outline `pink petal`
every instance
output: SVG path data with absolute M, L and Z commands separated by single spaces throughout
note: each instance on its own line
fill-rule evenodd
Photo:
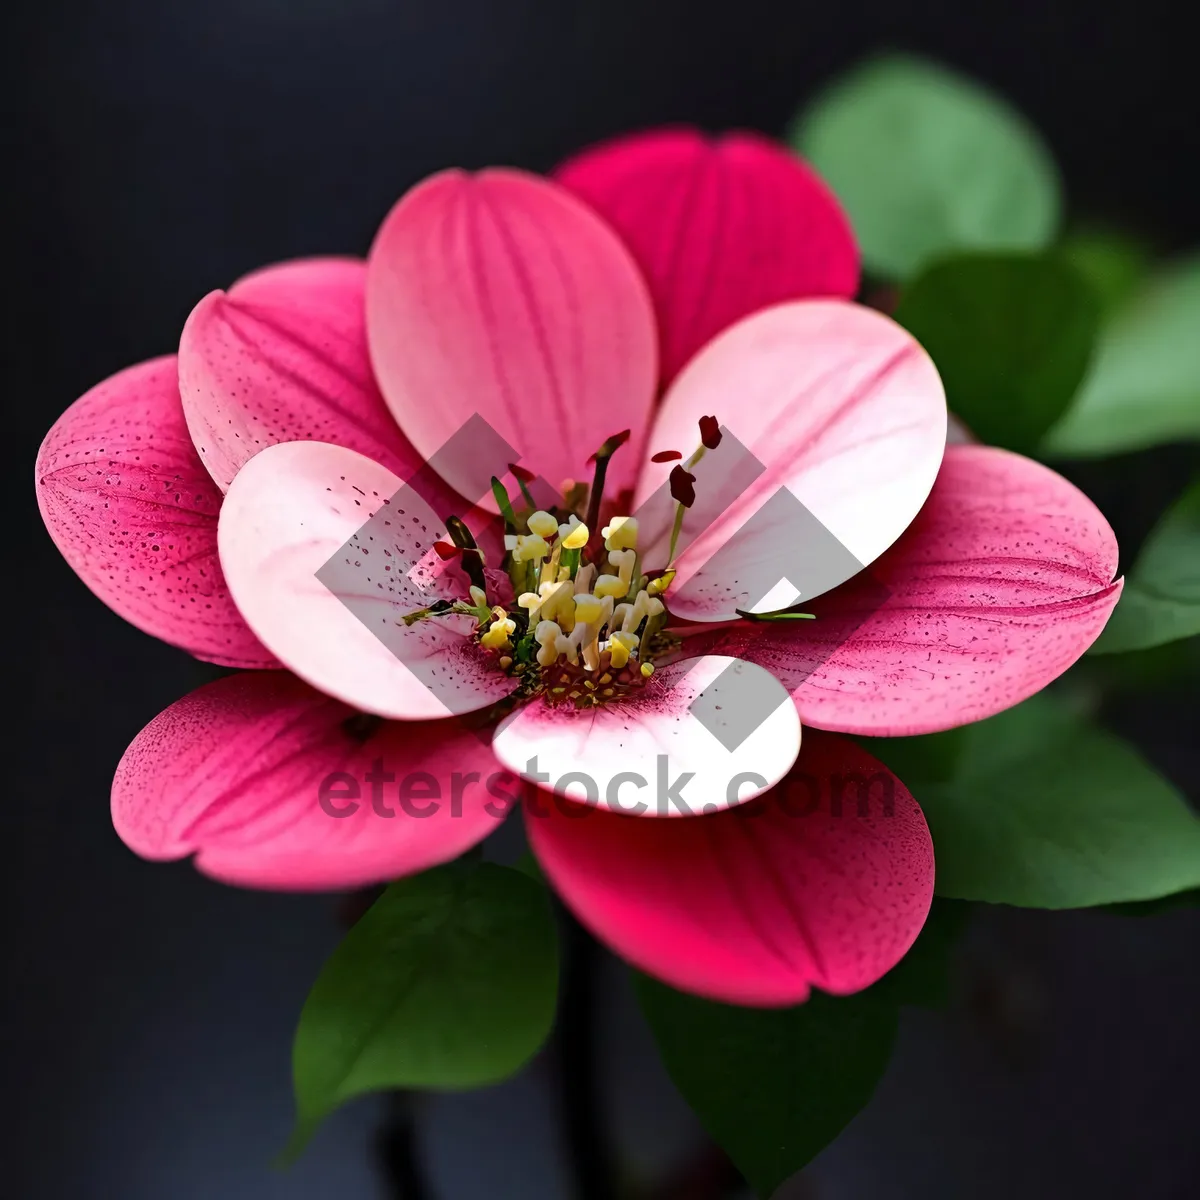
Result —
M 393 473 L 352 450 L 317 442 L 293 442 L 266 448 L 240 470 L 226 497 L 219 523 L 220 556 L 231 591 L 248 623 L 283 663 L 320 690 L 368 712 L 399 719 L 433 719 L 486 707 L 509 693 L 514 685 L 471 640 L 475 620 L 464 616 L 439 617 L 406 627 L 401 618 L 441 597 L 465 598 L 432 548 L 435 541 L 448 539 L 444 527 Z
M 488 835 L 502 820 L 514 782 L 495 762 L 483 741 L 455 721 L 368 724 L 348 707 L 317 692 L 284 672 L 225 677 L 190 694 L 157 716 L 132 742 L 117 768 L 112 791 L 112 816 L 119 837 L 144 859 L 171 860 L 195 853 L 198 869 L 227 883 L 269 889 L 302 890 L 358 887 L 396 878 L 452 859 Z
M 277 665 L 241 618 L 228 591 L 217 556 L 217 514 L 222 499 L 191 445 L 180 404 L 174 355 L 131 366 L 99 384 L 74 403 L 51 428 L 39 451 L 36 467 L 36 490 L 40 511 L 53 540 L 72 568 L 103 602 L 140 629 L 208 661 L 228 666 L 263 667 Z
M 947 449 L 944 465 L 928 503 L 907 534 L 869 573 L 817 603 L 818 620 L 743 628 L 716 639 L 716 650 L 745 656 L 772 669 L 792 691 L 805 724 L 852 733 L 892 736 L 934 732 L 988 717 L 1035 694 L 1068 668 L 1099 635 L 1119 597 L 1123 581 L 1112 582 L 1117 564 L 1117 542 L 1107 521 L 1087 497 L 1049 468 L 1015 454 L 988 447 L 954 445 Z
M 625 960 L 676 988 L 734 1004 L 784 1007 L 805 1000 L 812 986 L 837 994 L 853 993 L 875 982 L 903 957 L 922 927 L 933 897 L 933 847 L 922 813 L 902 783 L 873 758 L 847 740 L 819 733 L 807 735 L 803 751 L 784 782 L 751 804 L 710 816 L 665 823 L 582 809 L 583 819 L 550 805 L 525 817 L 530 844 L 552 884 L 581 921 Z
M 669 382 L 703 344 L 748 313 L 783 301 L 812 297 L 853 297 L 859 283 L 859 258 L 850 224 L 830 189 L 810 167 L 775 142 L 753 133 L 731 133 L 715 139 L 686 128 L 658 130 L 619 138 L 586 151 L 559 167 L 556 177 L 604 216 L 628 244 L 649 282 L 660 326 L 662 377 Z
M 328 441 L 360 451 L 406 479 L 422 462 L 397 428 L 376 387 L 368 358 L 365 325 L 365 262 L 347 259 L 312 259 L 279 264 L 244 277 L 226 292 L 212 291 L 192 310 L 180 339 L 179 378 L 188 425 L 202 460 L 222 490 L 226 490 L 239 469 L 259 450 L 276 443 L 298 440 Z
M 750 800 L 782 778 L 794 761 L 800 745 L 800 724 L 786 691 L 770 674 L 752 665 L 716 655 L 662 667 L 638 695 L 607 706 L 578 710 L 568 704 L 529 703 L 501 722 L 492 744 L 499 761 L 526 779 L 571 800 L 567 808 L 588 806 L 652 817 L 670 817 L 713 812 Z M 694 713 L 691 706 L 704 693 Z
M 473 174 L 450 170 L 431 177 L 402 197 L 383 224 L 370 251 L 366 316 L 372 356 L 381 389 L 398 423 L 420 452 L 430 459 L 477 413 L 516 450 L 522 464 L 557 489 L 563 479 L 591 479 L 590 457 L 608 437 L 629 427 L 640 445 L 649 421 L 657 370 L 653 313 L 647 289 L 625 246 L 586 206 L 553 183 L 517 171 L 494 169 Z M 503 474 L 505 463 L 475 462 L 466 453 L 439 467 L 450 484 L 471 497 L 474 480 Z M 637 460 L 637 444 L 617 453 L 609 473 L 610 487 L 632 486 Z
M 669 606 L 677 617 L 710 621 L 733 618 L 738 609 L 786 608 L 798 596 L 805 601 L 847 580 L 891 545 L 918 512 L 935 480 L 946 441 L 947 413 L 942 385 L 932 362 L 912 337 L 882 313 L 841 300 L 809 300 L 780 305 L 753 315 L 723 333 L 692 360 L 667 393 L 652 431 L 651 446 L 691 451 L 698 443 L 698 419 L 712 414 L 731 434 L 695 468 L 698 502 L 688 515 Z M 673 464 L 650 464 L 638 484 L 637 499 L 643 519 L 643 562 L 665 566 L 673 508 L 662 490 Z M 785 576 L 793 587 L 783 602 L 762 603 L 764 592 Z M 747 454 L 763 468 L 757 477 L 736 482 Z M 808 511 L 807 528 L 789 508 L 791 494 Z

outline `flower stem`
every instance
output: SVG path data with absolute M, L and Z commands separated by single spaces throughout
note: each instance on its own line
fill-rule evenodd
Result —
M 618 1192 L 613 1161 L 607 1139 L 599 1076 L 596 1038 L 598 945 L 570 914 L 564 914 L 563 979 L 557 1035 L 557 1080 L 565 1135 L 574 1184 L 574 1200 L 616 1200 Z
M 384 1177 L 387 1195 L 393 1200 L 432 1200 L 433 1194 L 427 1183 L 419 1159 L 417 1144 L 413 1097 L 403 1092 L 395 1092 L 388 1096 L 388 1114 L 376 1137 L 376 1146 Z

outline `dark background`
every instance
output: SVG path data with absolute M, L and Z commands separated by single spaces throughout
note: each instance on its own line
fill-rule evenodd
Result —
M 235 892 L 202 879 L 186 864 L 150 866 L 123 848 L 108 824 L 107 789 L 119 753 L 148 718 L 215 672 L 123 624 L 78 583 L 43 532 L 27 479 L 39 441 L 59 413 L 88 386 L 126 364 L 172 350 L 187 311 L 205 293 L 257 265 L 300 254 L 364 251 L 380 218 L 403 189 L 435 168 L 503 162 L 543 170 L 585 141 L 669 120 L 779 132 L 798 102 L 869 50 L 897 46 L 935 56 L 1001 89 L 1041 128 L 1060 159 L 1075 215 L 1098 215 L 1133 225 L 1166 251 L 1200 243 L 1195 46 L 1172 3 L 963 5 L 865 0 L 704 3 L 444 0 L 55 0 L 21 3 L 7 9 L 12 148 L 8 350 L 5 412 L 29 594 L 10 598 L 9 728 L 19 763 L 3 798 L 6 905 L 6 1105 L 0 1195 L 137 1200 L 385 1195 L 371 1141 L 380 1106 L 361 1101 L 334 1117 L 290 1175 L 269 1168 L 289 1129 L 288 1042 L 305 990 L 339 933 L 333 901 Z M 812 1167 L 805 1193 L 837 1200 L 918 1197 L 1180 1197 L 1196 1194 L 1198 1109 L 1191 1080 L 1200 1075 L 1200 919 L 1187 909 L 1150 918 L 990 911 L 975 920 L 962 957 L 960 995 L 948 1015 L 910 1014 L 896 1060 L 873 1104 Z M 545 1060 L 507 1086 L 467 1096 L 431 1099 L 422 1109 L 418 1150 L 443 1199 L 568 1196 Z M 658 1066 L 618 970 L 604 992 L 606 1114 L 631 1163 L 653 1176 L 686 1160 L 696 1131 Z M 1200 793 L 1193 690 L 1178 681 L 1152 698 L 1129 692 L 1107 714 L 1195 799 Z M 1131 546 L 1184 481 L 1186 459 L 1174 450 L 1074 471 Z

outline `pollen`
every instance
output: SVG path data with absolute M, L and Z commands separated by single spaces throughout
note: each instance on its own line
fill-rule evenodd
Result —
M 605 548 L 610 551 L 627 550 L 636 550 L 638 537 L 638 520 L 631 516 L 614 516 L 608 525 L 604 526 L 601 532 L 605 540 Z
M 543 539 L 548 539 L 559 532 L 559 524 L 556 518 L 544 510 L 537 510 L 529 515 L 527 522 L 530 533 Z
M 627 594 L 629 586 L 629 582 L 618 575 L 602 574 L 596 580 L 594 587 L 594 594 L 599 597 L 611 597 L 619 599 Z
M 624 668 L 638 645 L 640 639 L 636 634 L 626 633 L 618 631 L 612 635 L 608 647 L 611 658 L 611 665 L 616 669 Z
M 480 640 L 482 645 L 488 649 L 499 650 L 507 649 L 509 645 L 509 636 L 516 631 L 516 622 L 508 617 L 504 609 L 497 607 L 493 612 L 494 619 L 488 629 L 482 636 Z
M 574 595 L 575 613 L 575 620 L 589 625 L 599 620 L 604 606 L 600 598 L 591 594 L 583 593 Z
M 528 535 L 517 535 L 512 554 L 514 561 L 519 562 L 531 561 L 538 562 L 546 558 L 549 551 L 549 546 L 544 537 L 535 533 Z
M 576 550 L 581 549 L 586 545 L 590 535 L 587 525 L 579 521 L 573 514 L 569 523 L 558 527 L 562 548 L 569 550 Z

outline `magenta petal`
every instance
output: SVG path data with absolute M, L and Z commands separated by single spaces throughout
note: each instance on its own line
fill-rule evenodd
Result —
M 73 569 L 103 602 L 140 629 L 208 661 L 227 666 L 268 667 L 278 664 L 247 627 L 230 596 L 217 557 L 217 519 L 222 497 L 199 460 L 189 438 L 179 398 L 174 355 L 131 366 L 91 389 L 65 412 L 46 435 L 37 458 L 35 483 L 39 507 L 52 539 Z
M 523 465 L 557 488 L 564 478 L 591 479 L 590 457 L 610 435 L 632 428 L 636 443 L 615 455 L 608 475 L 613 489 L 631 485 L 653 398 L 657 369 L 653 310 L 644 282 L 624 245 L 592 211 L 558 185 L 518 171 L 492 169 L 474 175 L 452 170 L 435 175 L 406 194 L 386 218 L 371 249 L 368 268 L 367 317 L 371 351 L 380 387 L 398 423 L 420 452 L 430 459 L 477 414 L 511 445 Z M 444 466 L 448 483 L 476 500 L 474 481 L 502 473 L 505 463 L 472 462 L 466 452 Z
M 648 821 L 597 810 L 545 806 L 536 813 L 526 808 L 526 830 L 537 858 L 564 901 L 598 937 L 635 966 L 677 988 L 733 1004 L 786 1006 L 806 999 L 811 987 L 843 995 L 869 986 L 895 965 L 915 940 L 931 905 L 934 875 L 933 848 L 924 818 L 905 786 L 873 758 L 845 739 L 817 732 L 808 737 L 794 768 L 780 785 L 749 804 L 719 814 L 678 821 Z
M 831 190 L 808 165 L 773 141 L 752 133 L 733 133 L 714 139 L 687 128 L 652 131 L 616 139 L 575 156 L 560 167 L 555 176 L 607 219 L 628 244 L 649 282 L 660 324 L 662 378 L 669 382 L 700 347 L 729 325 L 757 309 L 783 301 L 811 297 L 853 297 L 859 283 L 859 258 L 851 227 Z
M 314 259 L 284 263 L 250 274 L 225 292 L 212 292 L 194 308 L 182 332 L 179 354 L 179 378 L 189 429 L 203 461 L 222 490 L 227 490 L 238 469 L 260 450 L 275 443 L 299 440 L 327 441 L 360 451 L 406 479 L 421 462 L 396 426 L 376 387 L 369 362 L 365 328 L 365 263 L 353 259 Z
M 934 732 L 988 717 L 1035 694 L 1073 664 L 1099 635 L 1119 597 L 1122 581 L 1113 582 L 1118 557 L 1115 534 L 1089 498 L 1049 468 L 1013 453 L 987 447 L 951 445 L 930 499 L 908 532 L 868 573 L 816 602 L 817 620 L 740 629 L 717 640 L 715 651 L 738 654 L 766 666 L 790 687 L 805 724 L 852 733 L 892 736 Z
M 115 830 L 132 850 L 150 860 L 169 860 L 195 853 L 198 869 L 225 882 L 257 888 L 303 890 L 357 887 L 393 879 L 452 859 L 488 835 L 503 818 L 512 784 L 476 733 L 453 721 L 369 724 L 352 709 L 317 692 L 286 672 L 230 676 L 196 690 L 157 716 L 131 743 L 117 769 L 111 793 Z
M 474 617 L 452 614 L 406 626 L 402 617 L 443 598 L 463 599 L 466 582 L 432 550 L 435 542 L 448 538 L 445 530 L 415 493 L 384 467 L 351 450 L 319 442 L 292 442 L 266 448 L 240 470 L 224 500 L 218 534 L 221 560 L 231 591 L 248 623 L 284 665 L 322 691 L 367 712 L 398 719 L 434 719 L 487 707 L 513 691 L 513 682 L 472 639 Z

